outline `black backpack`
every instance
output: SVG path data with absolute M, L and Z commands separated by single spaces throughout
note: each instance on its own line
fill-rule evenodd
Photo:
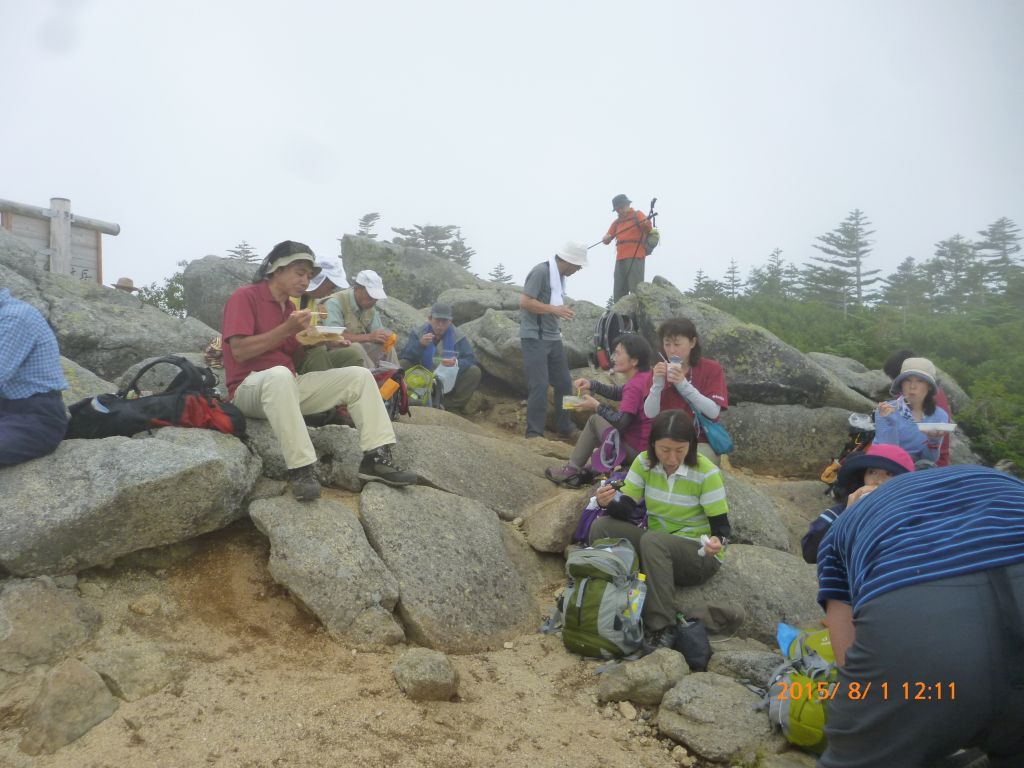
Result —
M 838 500 L 842 500 L 850 490 L 838 487 L 838 475 L 842 466 L 850 457 L 864 452 L 872 444 L 875 434 L 874 426 L 871 422 L 871 417 L 865 414 L 851 414 L 849 418 L 848 440 L 838 458 L 834 458 L 823 470 L 820 476 L 820 480 L 828 485 L 823 494 Z
M 595 351 L 594 360 L 596 366 L 604 370 L 611 370 L 611 356 L 615 342 L 622 333 L 634 332 L 636 324 L 632 317 L 619 314 L 611 310 L 607 310 L 598 321 L 595 329 L 594 338 Z
M 245 432 L 245 417 L 235 405 L 221 401 L 215 390 L 217 380 L 210 367 L 198 368 L 181 356 L 167 356 L 155 359 L 143 366 L 127 385 L 115 394 L 103 394 L 81 400 L 68 407 L 71 415 L 64 439 L 129 436 L 161 426 L 173 426 L 206 428 L 241 437 Z M 158 364 L 169 364 L 180 368 L 179 372 L 163 393 L 143 396 L 138 383 L 144 374 Z

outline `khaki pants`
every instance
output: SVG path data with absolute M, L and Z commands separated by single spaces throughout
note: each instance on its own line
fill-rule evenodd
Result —
M 367 369 L 360 367 L 339 368 L 296 376 L 285 366 L 276 366 L 266 370 L 251 373 L 239 384 L 234 394 L 233 403 L 248 417 L 268 420 L 279 442 L 287 468 L 294 469 L 316 463 L 317 457 L 302 415 L 324 412 L 338 405 L 346 405 L 360 433 L 360 447 L 364 453 L 397 441 L 374 378 Z

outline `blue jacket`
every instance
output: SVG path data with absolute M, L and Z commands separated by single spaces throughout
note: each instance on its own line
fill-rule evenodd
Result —
M 401 354 L 399 359 L 415 361 L 429 370 L 434 370 L 437 366 L 436 358 L 441 357 L 443 351 L 455 351 L 460 371 L 477 364 L 468 336 L 451 324 L 439 345 L 437 340 L 425 347 L 420 344 L 420 338 L 425 334 L 433 331 L 429 322 L 412 330 L 407 343 Z
M 926 434 L 919 429 L 918 424 L 912 420 L 909 410 L 902 401 L 902 397 L 891 403 L 896 406 L 896 410 L 882 418 L 876 408 L 874 416 L 876 431 L 873 443 L 897 445 L 905 450 L 914 460 L 923 459 L 933 461 L 938 459 L 942 443 L 942 438 L 936 441 L 931 441 Z M 936 406 L 934 413 L 923 417 L 920 423 L 948 423 L 949 417 L 945 410 Z

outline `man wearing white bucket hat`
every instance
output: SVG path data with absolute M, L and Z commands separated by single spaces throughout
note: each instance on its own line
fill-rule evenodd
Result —
M 526 438 L 543 436 L 547 411 L 547 389 L 550 383 L 554 390 L 555 426 L 558 434 L 574 440 L 579 432 L 562 406 L 562 398 L 571 393 L 572 385 L 560 327 L 561 319 L 571 319 L 575 314 L 565 303 L 565 279 L 587 265 L 587 248 L 574 242 L 567 242 L 555 255 L 535 266 L 527 276 L 520 299 L 520 336 L 528 394 Z
M 328 312 L 327 323 L 333 326 L 346 326 L 344 336 L 362 356 L 364 365 L 372 369 L 377 367 L 382 359 L 398 367 L 398 360 L 394 345 L 397 338 L 390 330 L 385 328 L 376 309 L 377 302 L 387 298 L 381 278 L 377 272 L 367 269 L 357 273 L 353 281 L 354 285 L 330 297 L 325 303 Z

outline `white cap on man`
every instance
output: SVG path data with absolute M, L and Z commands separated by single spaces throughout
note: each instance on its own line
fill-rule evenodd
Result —
M 374 270 L 361 270 L 355 277 L 354 282 L 359 285 L 365 288 L 370 297 L 376 300 L 382 300 L 387 298 L 381 277 Z

